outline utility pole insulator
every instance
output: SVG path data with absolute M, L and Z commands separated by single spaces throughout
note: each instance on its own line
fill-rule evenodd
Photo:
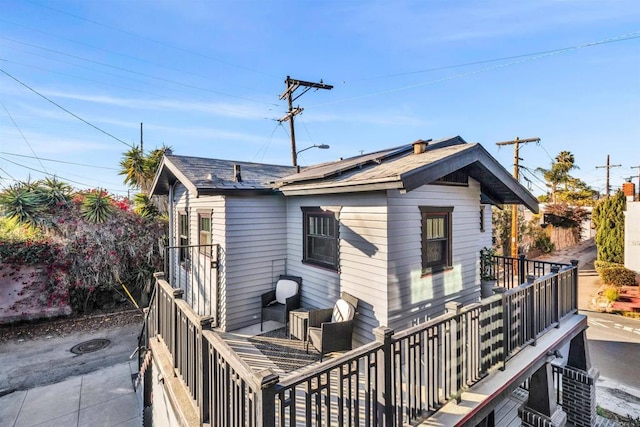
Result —
M 616 167 L 621 167 L 621 165 L 620 164 L 616 165 L 610 165 L 610 155 L 607 155 L 607 161 L 606 165 L 602 166 L 596 166 L 596 169 L 601 168 L 606 168 L 606 196 L 609 197 L 610 193 L 610 169 Z
M 531 138 L 521 139 L 517 137 L 513 140 L 509 141 L 497 142 L 496 145 L 501 146 L 514 145 L 514 169 L 513 176 L 519 183 L 519 161 L 523 160 L 519 155 L 519 144 L 524 143 L 539 142 L 541 138 Z M 513 203 L 512 207 L 511 230 L 511 238 L 510 247 L 511 257 L 514 258 L 518 257 L 518 205 Z
M 289 108 L 287 114 L 277 121 L 281 123 L 285 121 L 289 121 L 290 125 L 291 144 L 292 152 L 292 160 L 293 166 L 297 166 L 297 159 L 295 137 L 294 116 L 301 113 L 304 109 L 299 107 L 293 107 L 293 102 L 309 90 L 313 88 L 316 89 L 323 89 L 330 90 L 334 87 L 332 85 L 324 84 L 322 80 L 318 83 L 294 79 L 287 75 L 285 82 L 287 86 L 286 90 L 280 95 L 279 99 L 287 99 Z M 293 95 L 296 90 L 301 87 L 305 88 L 299 95 L 294 98 Z

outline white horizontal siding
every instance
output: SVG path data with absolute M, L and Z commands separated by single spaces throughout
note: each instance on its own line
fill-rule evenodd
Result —
M 386 324 L 387 299 L 386 295 L 387 259 L 386 202 L 384 193 L 361 195 L 337 195 L 321 197 L 292 197 L 287 200 L 287 265 L 288 273 L 303 277 L 303 305 L 315 307 L 332 307 L 343 290 L 360 299 L 354 337 L 355 343 L 364 343 L 373 340 L 372 328 Z M 330 209 L 339 209 L 339 238 L 340 270 L 339 272 L 303 263 L 302 207 L 319 207 Z
M 476 301 L 479 295 L 478 254 L 480 249 L 485 246 L 487 233 L 480 233 L 480 191 L 478 183 L 471 179 L 468 187 L 437 185 L 426 185 L 405 194 L 394 191 L 389 191 L 389 326 L 395 329 L 400 329 L 441 314 L 444 310 L 444 304 L 449 301 L 456 301 L 466 304 Z M 422 276 L 421 219 L 420 206 L 453 207 L 452 220 L 452 258 L 453 268 L 443 272 Z
M 272 289 L 278 276 L 285 273 L 286 243 L 286 214 L 284 197 L 279 195 L 270 196 L 242 197 L 227 197 L 226 238 L 226 305 L 225 330 L 233 330 L 260 322 L 261 307 L 260 298 L 261 294 Z
M 218 274 L 218 289 L 224 289 L 224 256 L 225 234 L 224 230 L 225 216 L 225 200 L 223 196 L 212 196 L 194 197 L 183 185 L 178 184 L 174 191 L 174 209 L 173 216 L 174 220 L 173 229 L 174 241 L 171 245 L 179 245 L 179 214 L 186 213 L 189 219 L 189 228 L 188 241 L 189 245 L 199 245 L 199 214 L 211 215 L 211 235 L 212 243 L 220 245 L 219 269 L 211 274 Z M 219 322 L 223 321 L 223 316 L 218 311 L 219 304 L 214 291 L 212 295 L 204 295 L 209 289 L 202 289 L 187 282 L 185 290 L 185 299 L 193 307 L 201 307 L 205 302 L 210 305 L 208 312 L 213 313 Z M 207 275 L 209 281 L 211 276 Z

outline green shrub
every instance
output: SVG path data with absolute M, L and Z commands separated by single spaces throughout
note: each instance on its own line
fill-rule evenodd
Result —
M 606 268 L 617 267 L 624 267 L 624 265 L 619 263 L 598 260 L 594 262 L 595 271 L 596 270 L 600 275 L 602 270 Z
M 617 286 L 636 286 L 636 274 L 634 271 L 627 269 L 623 267 L 610 267 L 602 269 L 601 273 L 601 277 L 604 283 L 607 284 Z
M 620 292 L 618 288 L 614 287 L 608 287 L 603 291 L 603 295 L 609 302 L 613 302 L 617 301 L 620 295 Z
M 624 214 L 626 203 L 626 199 L 622 191 L 618 191 L 614 196 L 603 199 L 597 204 L 592 213 L 592 217 L 596 230 L 595 242 L 597 249 L 597 259 L 599 260 L 616 262 L 621 263 L 624 259 Z
M 550 237 L 543 232 L 536 236 L 535 240 L 532 245 L 533 249 L 537 249 L 544 253 L 552 253 L 555 249 L 555 244 L 551 241 Z

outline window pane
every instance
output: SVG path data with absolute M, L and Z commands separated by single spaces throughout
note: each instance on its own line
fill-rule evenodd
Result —
M 436 271 L 441 268 L 451 266 L 451 213 L 453 209 L 448 207 L 436 208 L 422 207 L 422 250 L 423 270 Z
M 439 241 L 431 241 L 427 243 L 427 248 L 426 261 L 428 266 L 443 265 L 445 261 L 446 247 L 446 240 Z
M 332 212 L 312 212 L 303 210 L 305 224 L 304 249 L 303 260 L 329 267 L 337 267 L 337 221 Z

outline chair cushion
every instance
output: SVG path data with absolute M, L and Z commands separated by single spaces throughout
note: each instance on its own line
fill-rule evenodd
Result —
M 283 279 L 279 279 L 276 285 L 276 301 L 282 304 L 286 304 L 286 299 L 293 296 L 297 294 L 298 290 L 298 283 L 293 280 Z
M 354 319 L 355 313 L 355 308 L 350 304 L 346 301 L 340 298 L 335 304 L 331 321 L 334 322 L 340 322 Z

